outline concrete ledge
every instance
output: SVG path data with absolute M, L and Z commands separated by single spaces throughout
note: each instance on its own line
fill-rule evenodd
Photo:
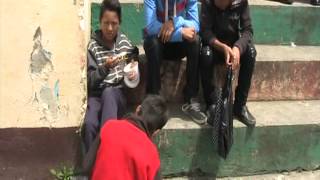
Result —
M 315 101 L 280 101 L 258 102 L 249 102 L 248 105 L 250 112 L 256 117 L 257 121 L 256 127 L 284 126 L 303 125 L 313 125 L 320 126 L 320 115 L 319 111 L 320 107 L 320 99 Z M 210 128 L 210 126 L 200 126 L 193 122 L 180 110 L 181 106 L 176 104 L 174 106 L 173 103 L 170 107 L 170 116 L 171 118 L 168 123 L 164 128 L 165 130 L 178 129 L 193 129 Z M 243 124 L 235 120 L 234 123 L 234 127 L 245 127 Z
M 71 128 L 16 128 L 0 129 L 0 179 L 55 179 L 50 173 L 50 169 L 62 168 L 63 166 L 72 167 L 77 167 L 81 161 L 80 136 L 76 133 L 77 127 Z
M 320 166 L 320 139 L 318 138 L 320 134 L 320 118 L 318 110 L 320 105 L 320 101 L 308 101 L 306 102 L 259 102 L 249 103 L 250 109 L 257 119 L 258 123 L 256 129 L 248 129 L 235 121 L 234 136 L 234 144 L 229 156 L 226 160 L 221 159 L 216 153 L 211 138 L 211 128 L 207 126 L 201 127 L 190 121 L 185 121 L 177 115 L 169 123 L 157 138 L 158 146 L 160 148 L 163 174 L 167 177 L 192 176 L 197 177 L 201 176 L 208 177 L 241 176 L 289 171 L 300 169 L 307 170 L 317 170 Z M 178 112 L 174 108 L 173 112 Z

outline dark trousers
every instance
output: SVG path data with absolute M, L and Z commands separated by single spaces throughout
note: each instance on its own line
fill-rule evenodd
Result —
M 240 108 L 246 104 L 251 83 L 252 76 L 254 69 L 256 58 L 256 51 L 255 47 L 251 44 L 249 44 L 245 52 L 241 55 L 240 60 L 240 68 L 239 72 L 238 83 L 235 94 L 235 98 L 234 107 L 235 109 Z M 213 71 L 213 65 L 220 63 L 225 63 L 224 56 L 221 52 L 215 52 L 212 48 L 208 46 L 204 46 L 201 51 L 200 69 L 201 75 L 201 79 L 203 90 L 204 98 L 208 107 L 210 105 L 213 103 L 209 95 L 214 91 L 214 86 L 212 86 L 212 81 L 214 72 Z
M 144 44 L 144 48 L 147 59 L 147 64 L 148 72 L 146 84 L 146 90 L 147 94 L 158 94 L 161 88 L 161 84 L 160 71 L 161 63 L 163 59 L 178 60 L 184 57 L 187 57 L 186 77 L 187 81 L 186 85 L 184 89 L 184 99 L 187 103 L 191 98 L 196 97 L 198 92 L 199 86 L 199 65 L 200 43 L 199 36 L 197 36 L 195 41 L 191 42 L 185 41 L 181 42 L 169 43 L 163 43 L 156 37 L 150 37 L 145 39 Z
M 87 108 L 85 116 L 84 127 L 84 138 L 86 151 L 87 151 L 105 122 L 111 119 L 117 119 L 122 117 L 126 111 L 126 99 L 123 94 L 122 89 L 118 88 L 108 87 L 103 90 L 101 97 L 88 97 Z

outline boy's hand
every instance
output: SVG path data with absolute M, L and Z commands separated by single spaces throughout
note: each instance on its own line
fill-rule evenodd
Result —
M 169 41 L 171 38 L 171 36 L 174 31 L 174 25 L 172 20 L 169 20 L 167 21 L 163 24 L 159 33 L 158 36 L 160 38 L 161 42 L 165 43 Z
M 227 65 L 232 65 L 232 61 L 234 57 L 233 51 L 229 46 L 225 45 L 223 47 L 223 52 L 225 57 L 225 61 Z
M 136 79 L 137 77 L 137 73 L 134 71 L 130 71 L 128 74 L 128 79 L 131 81 Z
M 106 58 L 105 65 L 107 68 L 112 68 L 117 64 L 118 60 L 118 58 L 116 57 L 110 56 Z
M 238 68 L 240 63 L 240 51 L 238 47 L 234 46 L 232 49 L 233 54 L 232 61 L 232 69 L 234 70 Z
M 196 36 L 196 32 L 194 28 L 192 27 L 188 27 L 186 28 L 182 28 L 181 33 L 182 33 L 182 37 L 188 41 L 192 42 L 193 41 L 194 41 Z

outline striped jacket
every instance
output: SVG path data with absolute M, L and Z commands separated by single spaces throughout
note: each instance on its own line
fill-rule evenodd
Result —
M 97 31 L 93 33 L 89 42 L 87 52 L 88 50 L 87 61 L 87 69 L 88 89 L 89 95 L 100 96 L 102 91 L 106 87 L 111 87 L 109 86 L 118 87 L 123 87 L 123 82 L 124 74 L 123 70 L 126 64 L 126 61 L 120 61 L 115 67 L 111 68 L 106 68 L 105 64 L 106 58 L 112 56 L 116 56 L 120 54 L 125 53 L 132 57 L 134 55 L 138 56 L 138 52 L 136 47 L 134 47 L 125 35 L 119 32 L 118 33 L 114 47 L 110 49 L 106 47 L 102 37 L 102 33 L 101 30 L 97 30 Z
M 145 26 L 143 32 L 145 38 L 151 36 L 155 36 L 159 33 L 163 23 L 169 19 L 172 19 L 174 23 L 174 27 L 175 31 L 173 33 L 171 37 L 171 42 L 181 42 L 182 38 L 181 29 L 184 27 L 194 27 L 197 33 L 199 30 L 199 17 L 198 13 L 197 0 L 144 0 L 144 10 Z

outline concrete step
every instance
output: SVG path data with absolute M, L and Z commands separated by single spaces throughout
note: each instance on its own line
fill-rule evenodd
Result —
M 157 138 L 158 146 L 160 150 L 162 162 L 162 171 L 166 177 L 179 177 L 185 175 L 197 176 L 218 177 L 230 176 L 234 177 L 297 170 L 295 169 L 314 170 L 320 167 L 320 139 L 318 138 L 320 134 L 320 101 L 283 101 L 281 102 L 252 102 L 248 104 L 249 108 L 257 120 L 257 127 L 254 129 L 249 129 L 245 127 L 237 121 L 234 121 L 234 144 L 227 159 L 223 160 L 215 153 L 211 137 L 212 129 L 208 126 L 200 126 L 194 123 L 187 117 L 180 113 L 178 105 L 171 108 L 172 118 L 164 129 Z
M 211 128 L 207 126 L 200 126 L 194 123 L 180 111 L 180 105 L 170 104 L 170 119 L 168 123 L 156 138 L 155 141 L 159 148 L 162 164 L 162 172 L 165 177 L 179 177 L 188 175 L 209 177 L 242 176 L 289 171 L 300 169 L 307 170 L 314 170 L 320 168 L 320 112 L 320 101 L 284 101 L 280 102 L 251 102 L 247 105 L 257 120 L 257 127 L 253 130 L 248 129 L 238 122 L 234 120 L 234 144 L 227 160 L 220 159 L 214 151 L 211 136 Z M 0 129 L 0 179 L 53 179 L 49 172 L 50 169 L 59 169 L 64 166 L 71 167 L 79 167 L 81 159 L 80 136 L 76 133 L 77 127 L 71 128 L 20 128 Z
M 303 3 L 296 3 L 292 6 L 283 5 L 281 3 L 264 1 L 260 0 L 256 1 L 250 1 L 251 5 L 251 13 L 253 24 L 255 42 L 259 44 L 264 44 L 287 45 L 291 44 L 292 42 L 298 45 L 320 45 L 320 20 L 319 22 L 320 12 L 319 7 L 313 6 Z M 123 21 L 121 25 L 121 28 L 135 44 L 142 44 L 142 30 L 144 26 L 143 9 L 143 1 L 139 0 L 138 1 L 124 0 L 122 6 L 123 12 L 122 16 Z M 99 3 L 92 3 L 91 12 L 92 15 L 91 20 L 91 25 L 93 30 L 99 28 Z
M 314 171 L 300 171 L 286 172 L 274 174 L 270 174 L 258 175 L 251 176 L 233 177 L 217 178 L 217 180 L 307 180 L 305 179 L 312 180 L 316 180 L 320 179 L 320 171 L 318 170 Z M 211 177 L 197 177 L 193 178 L 187 177 L 178 177 L 176 178 L 164 178 L 167 180 L 211 180 L 215 180 Z
M 255 101 L 262 100 L 313 100 L 320 99 L 320 46 L 298 46 L 294 47 L 286 46 L 260 45 L 256 45 L 257 51 L 258 52 L 256 65 L 253 77 L 251 91 L 250 89 L 249 100 Z M 162 95 L 171 102 L 183 102 L 183 88 L 185 84 L 185 73 L 186 65 L 185 61 L 180 62 L 164 61 L 163 68 L 162 83 Z M 131 103 L 139 103 L 145 95 L 145 86 L 146 68 L 143 66 L 141 70 L 142 77 L 141 82 L 137 89 L 128 90 L 128 96 Z M 140 50 L 142 65 L 146 62 L 143 48 L 140 46 Z M 235 78 L 234 83 L 234 87 L 236 87 L 237 80 Z M 220 78 L 224 78 L 223 73 Z M 200 95 L 202 98 L 202 93 L 200 90 Z

